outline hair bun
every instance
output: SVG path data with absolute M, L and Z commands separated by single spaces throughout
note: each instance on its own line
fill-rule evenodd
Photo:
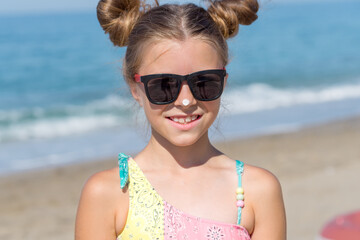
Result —
M 207 9 L 210 15 L 218 26 L 223 35 L 225 39 L 232 37 L 236 35 L 239 29 L 239 24 L 244 25 L 249 25 L 254 22 L 258 18 L 257 13 L 259 6 L 257 0 L 210 0 L 210 7 Z
M 106 34 L 109 34 L 110 39 L 115 46 L 126 46 L 128 41 L 129 36 L 134 26 L 140 17 L 147 7 L 146 5 L 142 4 L 140 0 L 100 0 L 97 6 L 97 15 L 99 22 Z M 140 9 L 143 8 L 143 11 Z

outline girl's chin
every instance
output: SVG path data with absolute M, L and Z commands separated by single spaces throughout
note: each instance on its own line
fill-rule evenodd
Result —
M 164 140 L 166 141 L 173 146 L 178 147 L 193 147 L 197 148 L 202 141 L 203 143 L 202 139 L 206 138 L 207 135 L 205 134 L 200 135 L 196 134 L 184 134 L 183 136 L 179 135 L 176 137 L 169 136 L 165 137 L 163 135 Z

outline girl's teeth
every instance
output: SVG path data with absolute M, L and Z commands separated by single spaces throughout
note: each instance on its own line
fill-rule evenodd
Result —
M 189 116 L 185 118 L 175 118 L 177 117 L 172 118 L 173 121 L 179 123 L 183 124 L 188 123 L 197 119 L 197 116 L 193 115 L 194 116 Z

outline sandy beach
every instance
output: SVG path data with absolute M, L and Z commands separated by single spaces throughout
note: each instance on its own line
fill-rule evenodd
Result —
M 327 221 L 338 214 L 360 209 L 360 193 L 359 189 L 360 175 L 360 118 L 354 118 L 311 127 L 294 132 L 269 135 L 218 143 L 216 145 L 231 157 L 242 160 L 249 164 L 263 167 L 273 172 L 279 179 L 282 185 L 287 214 L 288 232 L 288 240 L 315 239 L 321 228 Z M 115 155 L 114 159 L 110 159 L 85 163 L 79 163 L 56 168 L 39 170 L 0 177 L 0 239 L 32 239 L 36 240 L 49 239 L 73 239 L 75 215 L 82 186 L 88 177 L 95 172 L 116 166 L 117 160 Z

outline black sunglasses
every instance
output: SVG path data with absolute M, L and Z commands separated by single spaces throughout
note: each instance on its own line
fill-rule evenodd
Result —
M 138 74 L 135 74 L 135 82 L 143 82 L 147 97 L 151 103 L 159 105 L 169 104 L 175 101 L 180 93 L 182 82 L 186 81 L 195 99 L 202 101 L 211 101 L 220 97 L 223 91 L 224 81 L 226 74 L 226 69 L 215 69 L 213 70 L 206 70 L 193 73 L 187 75 L 165 74 L 154 74 L 142 76 Z

